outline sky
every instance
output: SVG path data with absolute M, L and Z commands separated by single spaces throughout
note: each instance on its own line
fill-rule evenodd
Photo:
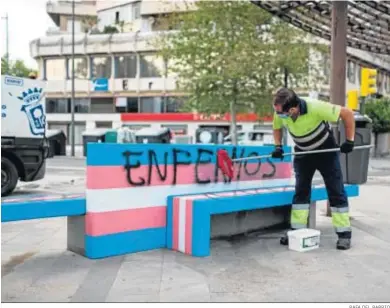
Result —
M 0 49 L 2 57 L 6 52 L 6 22 L 4 18 L 7 12 L 8 14 L 9 38 L 9 51 L 11 60 L 21 59 L 24 60 L 27 66 L 33 68 L 37 69 L 37 63 L 30 55 L 29 44 L 31 40 L 44 36 L 48 28 L 56 26 L 46 12 L 46 6 L 47 0 L 3 0 L 0 7 L 1 23 L 1 47 Z

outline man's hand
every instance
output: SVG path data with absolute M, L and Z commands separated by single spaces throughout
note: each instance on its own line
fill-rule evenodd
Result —
M 354 142 L 355 141 L 347 140 L 341 145 L 340 150 L 343 153 L 349 153 L 353 151 L 354 146 Z
M 274 150 L 271 155 L 272 155 L 272 158 L 275 158 L 283 160 L 283 157 L 284 151 L 281 145 L 276 145 Z

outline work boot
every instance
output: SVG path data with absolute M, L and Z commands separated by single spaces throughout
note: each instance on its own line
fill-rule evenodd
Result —
M 337 249 L 342 250 L 348 250 L 350 248 L 351 244 L 351 239 L 347 238 L 339 238 L 337 242 L 337 246 L 336 244 Z

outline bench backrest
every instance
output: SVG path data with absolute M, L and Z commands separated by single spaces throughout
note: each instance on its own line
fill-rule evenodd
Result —
M 218 192 L 240 189 L 287 185 L 291 183 L 291 157 L 286 158 L 283 162 L 268 159 L 248 161 L 237 163 L 235 177 L 232 181 L 228 181 L 216 166 L 216 151 L 222 148 L 226 149 L 232 157 L 243 157 L 263 155 L 267 155 L 273 150 L 273 146 L 225 146 L 196 144 L 192 145 L 160 144 L 125 144 L 89 143 L 87 151 L 87 187 L 86 198 L 87 216 L 86 227 L 89 234 L 95 236 L 141 229 L 165 227 L 166 223 L 166 205 L 168 196 L 193 193 Z M 290 152 L 291 148 L 286 146 L 285 151 Z

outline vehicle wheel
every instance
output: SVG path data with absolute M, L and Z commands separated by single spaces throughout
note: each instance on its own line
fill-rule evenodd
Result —
M 19 176 L 18 177 L 18 172 L 15 166 L 8 158 L 2 156 L 1 161 L 1 196 L 6 196 L 10 194 L 15 188 L 17 184 Z

